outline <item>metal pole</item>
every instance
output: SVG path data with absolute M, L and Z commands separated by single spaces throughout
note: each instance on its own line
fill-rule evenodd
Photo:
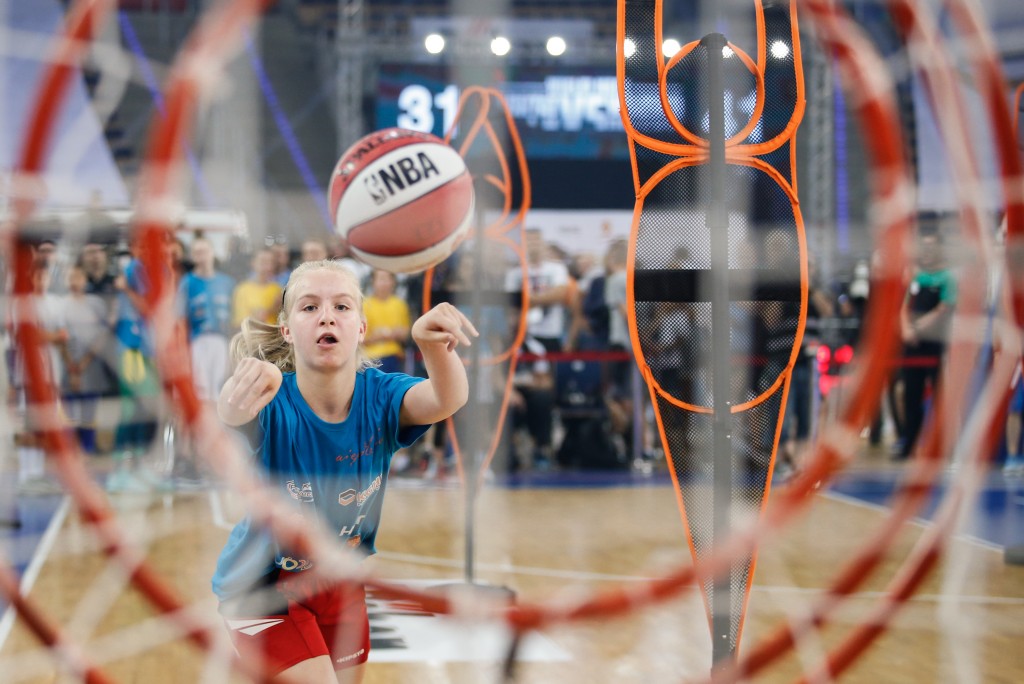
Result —
M 712 33 L 704 37 L 701 42 L 708 52 L 707 100 L 709 111 L 709 157 L 706 193 L 707 217 L 711 251 L 710 296 L 704 295 L 704 299 L 711 302 L 712 316 L 713 427 L 712 474 L 713 484 L 712 499 L 713 503 L 712 544 L 717 545 L 729 535 L 731 524 L 730 517 L 733 481 L 731 430 L 730 345 L 730 323 L 728 213 L 726 202 L 725 126 L 723 56 L 726 40 L 722 34 Z M 718 577 L 714 580 L 710 604 L 712 627 L 712 657 L 715 665 L 732 657 L 731 626 L 732 603 L 730 579 Z
M 631 365 L 631 374 L 633 405 L 632 458 L 634 462 L 643 458 L 643 440 L 645 403 L 644 384 L 640 373 L 635 361 Z
M 480 403 L 480 353 L 481 339 L 470 347 L 468 372 L 469 396 L 465 410 L 468 429 L 464 431 L 465 443 L 461 445 L 465 469 L 465 581 L 473 585 L 475 576 L 475 507 L 478 491 L 478 483 L 482 462 L 480 457 L 482 452 L 481 445 L 485 443 L 481 433 L 489 423 L 482 414 Z M 473 260 L 473 281 L 469 295 L 470 318 L 476 325 L 480 325 L 482 304 L 481 295 L 484 286 L 484 228 L 485 214 L 482 198 L 488 190 L 484 179 L 474 179 L 476 194 L 473 251 L 464 253 L 461 258 Z
M 334 48 L 336 77 L 335 100 L 335 112 L 338 154 L 366 133 L 366 123 L 363 116 L 362 102 L 364 85 L 363 78 L 367 61 L 363 45 L 371 41 L 365 34 L 365 14 L 362 0 L 338 0 L 338 14 Z

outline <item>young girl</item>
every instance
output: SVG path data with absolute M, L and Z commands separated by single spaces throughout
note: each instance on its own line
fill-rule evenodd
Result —
M 241 428 L 266 474 L 266 481 L 292 500 L 298 515 L 313 515 L 347 545 L 373 554 L 391 455 L 419 438 L 431 424 L 447 418 L 467 401 L 468 387 L 465 369 L 454 349 L 478 334 L 467 318 L 450 304 L 441 304 L 421 316 L 412 326 L 412 337 L 422 353 L 428 380 L 373 369 L 360 351 L 367 326 L 362 314 L 362 295 L 354 275 L 338 261 L 314 261 L 297 266 L 286 285 L 278 327 L 249 320 L 233 342 L 233 357 L 242 357 L 220 393 L 217 412 L 226 424 Z M 262 659 L 269 672 L 286 682 L 359 682 L 369 649 L 369 630 L 363 586 L 327 584 L 307 572 L 317 559 L 300 557 L 246 518 L 235 527 L 220 557 L 212 583 L 235 645 L 243 660 Z

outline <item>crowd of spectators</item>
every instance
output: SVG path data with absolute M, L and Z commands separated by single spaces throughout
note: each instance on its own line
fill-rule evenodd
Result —
M 178 289 L 180 332 L 192 345 L 192 372 L 199 397 L 213 401 L 229 370 L 229 341 L 245 317 L 275 323 L 288 273 L 300 262 L 328 258 L 344 259 L 361 280 L 365 294 L 366 352 L 387 370 L 418 371 L 409 340 L 410 324 L 423 309 L 423 288 L 428 288 L 428 303 L 447 299 L 469 307 L 468 293 L 479 290 L 477 325 L 483 332 L 478 360 L 497 356 L 514 340 L 521 299 L 495 299 L 494 292 L 530 292 L 519 365 L 509 387 L 509 410 L 494 467 L 506 471 L 647 466 L 661 453 L 651 409 L 635 367 L 627 321 L 627 242 L 613 239 L 601 253 L 566 254 L 535 228 L 524 232 L 524 268 L 509 253 L 489 256 L 478 277 L 471 270 L 472 259 L 454 257 L 437 269 L 432 279 L 375 271 L 348 256 L 341 242 L 309 239 L 296 248 L 269 238 L 263 247 L 247 250 L 234 238 L 220 260 L 209 237 L 197 232 L 166 241 L 162 257 Z M 146 279 L 139 246 L 88 242 L 69 255 L 54 241 L 36 243 L 34 285 L 56 386 L 63 399 L 63 410 L 77 432 L 84 451 L 110 453 L 127 464 L 151 449 L 164 419 L 150 333 L 144 322 Z M 955 298 L 955 280 L 942 261 L 936 235 L 926 235 L 901 319 L 901 329 L 909 363 L 892 377 L 893 398 L 885 424 L 893 426 L 896 457 L 906 457 L 920 429 L 931 388 L 938 382 L 944 335 Z M 839 373 L 822 360 L 820 348 L 854 344 L 868 294 L 866 263 L 859 264 L 850 283 L 822 283 L 812 258 L 807 329 L 795 367 L 779 454 L 780 469 L 798 469 L 829 385 L 820 378 Z M 440 428 L 418 451 L 400 456 L 395 467 L 434 476 L 452 466 L 452 449 Z M 505 378 L 491 366 L 480 363 L 478 401 L 495 421 Z M 43 454 L 26 428 L 17 442 L 22 482 L 43 478 Z M 13 350 L 14 320 L 8 320 L 8 369 L 11 374 L 12 403 L 24 402 L 22 371 Z M 118 406 L 114 429 L 97 434 L 98 410 L 104 398 Z M 131 487 L 131 482 L 111 477 L 111 487 Z M 870 435 L 873 442 L 880 439 L 881 418 Z
M 154 363 L 153 336 L 144 316 L 148 283 L 141 245 L 106 238 L 69 247 L 47 238 L 27 246 L 33 251 L 32 276 L 37 312 L 47 347 L 52 385 L 61 398 L 61 410 L 75 430 L 84 453 L 112 453 L 116 464 L 106 482 L 111 490 L 151 487 L 136 476 L 138 461 L 162 447 L 176 450 L 165 459 L 175 464 L 177 479 L 197 482 L 201 477 L 184 441 L 169 447 L 156 444 L 157 431 L 170 428 Z M 282 291 L 295 256 L 288 247 L 274 243 L 249 253 L 235 249 L 219 263 L 211 239 L 200 231 L 165 240 L 159 258 L 177 291 L 175 332 L 190 343 L 193 381 L 200 399 L 213 402 L 229 371 L 229 341 L 245 317 L 275 324 Z M 45 476 L 44 458 L 31 424 L 32 412 L 26 410 L 25 374 L 18 350 L 16 310 L 11 307 L 6 326 L 6 369 L 9 374 L 9 403 L 16 408 L 20 419 L 15 442 L 19 465 L 19 483 L 27 490 L 45 490 L 53 479 Z M 301 259 L 328 258 L 327 244 L 312 239 L 301 246 Z

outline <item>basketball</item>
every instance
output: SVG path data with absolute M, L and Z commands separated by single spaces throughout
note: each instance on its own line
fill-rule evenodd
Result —
M 371 266 L 397 273 L 421 272 L 447 258 L 464 237 L 473 219 L 474 199 L 472 179 L 461 156 L 450 146 L 434 135 L 398 128 L 387 128 L 362 137 L 342 155 L 331 176 L 329 187 L 329 204 L 336 231 L 346 242 L 353 256 Z

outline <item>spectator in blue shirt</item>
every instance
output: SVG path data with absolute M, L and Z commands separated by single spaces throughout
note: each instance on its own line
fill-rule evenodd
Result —
M 216 270 L 215 255 L 212 244 L 205 238 L 199 237 L 193 240 L 190 250 L 193 269 L 183 277 L 179 289 L 179 304 L 186 326 L 192 354 L 193 379 L 200 399 L 215 401 L 226 378 L 229 365 L 228 344 L 229 336 L 232 332 L 232 299 L 235 282 L 231 277 Z

